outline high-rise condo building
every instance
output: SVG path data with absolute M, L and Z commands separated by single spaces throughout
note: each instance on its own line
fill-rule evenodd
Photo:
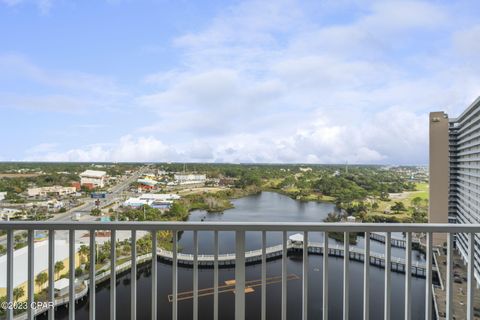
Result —
M 476 224 L 480 223 L 480 96 L 457 118 L 449 118 L 445 112 L 430 112 L 430 139 L 429 154 L 430 190 L 429 223 L 443 223 Z M 457 234 L 456 239 L 456 244 L 463 257 L 467 258 L 468 239 L 466 234 Z M 475 273 L 478 281 L 480 273 L 480 238 L 475 236 Z M 446 240 L 438 237 L 434 239 L 437 244 Z

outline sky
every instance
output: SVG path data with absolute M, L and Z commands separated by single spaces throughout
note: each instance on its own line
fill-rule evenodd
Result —
M 480 93 L 480 1 L 388 1 L 330 0 L 220 1 L 112 0 L 80 1 L 58 0 L 0 0 L 0 161 L 87 161 L 293 163 L 428 164 L 428 112 L 445 111 L 452 117 L 458 116 Z

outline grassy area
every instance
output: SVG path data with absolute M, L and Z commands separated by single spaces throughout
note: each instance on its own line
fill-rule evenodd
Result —
M 375 200 L 379 207 L 378 209 L 370 211 L 366 216 L 383 219 L 382 218 L 388 219 L 394 217 L 400 221 L 402 221 L 410 219 L 412 212 L 412 200 L 418 197 L 424 200 L 428 200 L 429 190 L 428 183 L 416 183 L 416 191 L 403 192 L 403 193 L 390 194 L 390 201 Z M 395 213 L 391 212 L 391 206 L 395 204 L 395 202 L 402 202 L 408 210 L 401 213 Z
M 203 187 L 199 188 L 196 188 L 182 189 L 178 191 L 178 194 L 182 196 L 192 195 L 199 194 L 212 193 L 217 193 L 223 191 L 228 190 L 228 188 L 222 187 Z
M 417 183 L 416 186 L 417 191 L 415 191 L 416 193 L 415 197 L 420 197 L 423 199 L 428 199 L 429 195 L 429 187 L 428 183 Z
M 276 192 L 286 195 L 296 200 L 305 201 L 312 201 L 333 202 L 336 200 L 335 197 L 328 196 L 319 194 L 319 193 L 313 191 L 309 191 L 303 190 L 295 186 L 284 188 L 279 188 L 279 184 L 284 180 L 282 179 L 278 179 L 272 178 L 274 179 L 269 179 L 265 181 L 262 185 L 261 189 L 265 191 L 269 191 Z

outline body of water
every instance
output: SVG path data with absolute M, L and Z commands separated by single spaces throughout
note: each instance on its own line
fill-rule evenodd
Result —
M 333 203 L 300 202 L 280 194 L 269 192 L 262 193 L 234 200 L 235 208 L 221 213 L 209 213 L 202 211 L 191 212 L 190 221 L 286 222 L 320 222 L 331 212 L 337 210 Z M 298 279 L 287 281 L 288 303 L 287 309 L 288 319 L 301 319 L 302 297 L 302 257 L 290 256 L 287 261 L 288 274 L 298 275 Z M 329 319 L 342 319 L 343 259 L 329 257 Z M 309 297 L 308 302 L 310 319 L 321 319 L 322 311 L 322 256 L 311 255 L 309 259 Z M 158 261 L 158 319 L 171 319 L 172 306 L 167 296 L 172 293 L 172 266 Z M 361 319 L 363 307 L 363 264 L 351 260 L 349 269 L 350 275 L 350 319 Z M 370 319 L 383 319 L 384 269 L 370 266 Z M 150 319 L 151 283 L 149 264 L 138 267 L 137 310 L 138 319 Z M 117 277 L 117 319 L 130 319 L 130 272 Z M 404 319 L 404 275 L 392 272 L 392 319 Z M 281 282 L 267 285 L 267 319 L 280 319 L 281 303 Z M 412 278 L 412 319 L 423 319 L 425 283 L 424 279 Z M 246 319 L 260 319 L 261 295 L 261 287 L 255 287 L 253 292 L 246 294 Z M 97 295 L 96 314 L 98 319 L 107 319 L 109 315 L 109 283 L 97 286 Z M 234 319 L 234 295 L 231 291 L 219 294 L 219 319 Z M 193 269 L 178 267 L 178 282 L 179 292 L 191 291 L 193 287 Z M 235 249 L 235 236 L 233 232 L 219 232 L 220 253 L 233 253 Z M 199 298 L 199 319 L 213 319 L 213 295 Z M 213 232 L 199 232 L 199 254 L 213 254 Z M 199 289 L 213 287 L 213 269 L 199 269 Z M 261 232 L 246 232 L 246 250 L 260 249 L 261 245 Z M 191 319 L 193 300 L 178 301 L 179 319 Z M 179 245 L 183 252 L 192 252 L 193 242 L 192 232 L 183 232 L 179 240 Z M 267 262 L 267 277 L 281 276 L 281 259 Z M 261 279 L 261 265 L 246 266 L 246 281 Z M 77 304 L 76 319 L 88 319 L 88 298 Z M 267 246 L 281 244 L 282 236 L 281 232 L 268 232 L 267 237 Z M 234 268 L 219 270 L 219 283 L 234 279 Z M 67 308 L 58 308 L 57 319 L 68 319 Z M 382 244 L 371 241 L 371 251 L 383 252 L 384 248 Z M 322 233 L 309 233 L 310 241 L 323 241 Z M 392 247 L 392 255 L 404 258 L 404 250 Z M 420 253 L 413 251 L 413 260 L 424 260 Z M 357 247 L 363 247 L 364 239 L 359 236 Z M 330 243 L 337 243 L 332 238 Z

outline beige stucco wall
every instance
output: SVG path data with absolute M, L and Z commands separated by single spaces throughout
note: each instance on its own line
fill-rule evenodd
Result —
M 429 212 L 428 217 L 430 223 L 448 223 L 448 199 L 449 177 L 449 127 L 448 116 L 443 112 L 431 112 L 429 119 Z M 441 244 L 447 238 L 442 235 L 434 235 L 434 243 Z
M 55 281 L 61 278 L 63 275 L 68 274 L 69 270 L 69 260 L 68 258 L 64 260 L 63 261 L 64 265 L 64 269 L 61 271 L 57 273 L 55 273 Z M 21 301 L 26 301 L 28 298 L 28 280 L 15 288 L 22 287 L 24 291 L 24 295 L 18 300 Z M 42 291 L 44 289 L 48 287 L 48 282 L 41 286 L 41 287 L 36 284 L 34 284 L 34 293 L 38 293 Z M 77 251 L 75 261 L 75 266 L 76 268 L 80 266 L 80 255 Z M 4 288 L 0 288 L 0 297 L 5 297 L 6 295 L 6 288 L 2 287 Z M 44 272 L 48 272 L 48 268 L 47 270 L 41 271 Z

